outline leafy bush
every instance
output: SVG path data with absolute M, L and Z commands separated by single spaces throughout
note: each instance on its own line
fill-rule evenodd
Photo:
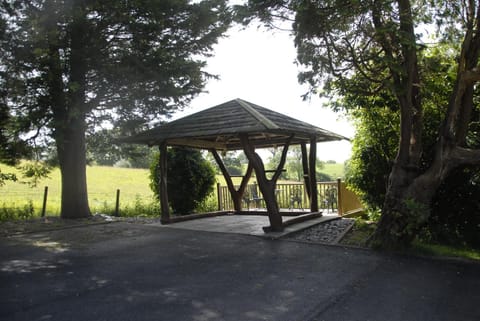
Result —
M 33 218 L 35 214 L 34 212 L 34 208 L 33 204 L 31 200 L 29 200 L 24 206 L 20 207 L 9 207 L 4 203 L 0 209 L 0 221 L 5 221 L 23 219 L 25 220 Z
M 193 212 L 206 198 L 213 191 L 215 180 L 215 171 L 208 161 L 204 159 L 199 151 L 187 148 L 169 148 L 167 154 L 167 183 L 169 203 L 175 214 L 184 215 Z M 159 161 L 157 156 L 151 166 L 151 172 L 150 176 L 151 182 L 150 186 L 159 199 L 160 198 L 159 183 L 160 176 Z

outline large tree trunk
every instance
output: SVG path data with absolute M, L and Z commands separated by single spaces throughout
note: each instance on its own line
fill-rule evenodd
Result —
M 371 237 L 368 242 L 373 248 L 388 250 L 402 250 L 408 248 L 418 233 L 420 229 L 427 220 L 430 214 L 430 209 L 431 201 L 441 181 L 438 177 L 424 174 L 415 179 L 410 183 L 404 184 L 410 181 L 408 172 L 403 170 L 392 171 L 392 179 L 386 194 L 381 216 L 376 231 Z
M 430 167 L 423 174 L 417 175 L 413 169 L 406 167 L 394 166 L 391 175 L 380 220 L 376 231 L 370 238 L 368 242 L 373 248 L 388 250 L 402 250 L 409 247 L 419 231 L 427 221 L 430 215 L 431 202 L 441 184 L 455 168 L 462 166 L 476 165 L 480 164 L 480 151 L 457 146 L 442 138 L 437 144 L 435 157 Z
M 54 136 L 56 143 L 59 162 L 62 179 L 61 218 L 81 218 L 90 216 L 88 201 L 86 174 L 86 144 L 85 140 L 86 124 L 86 116 L 90 108 L 86 104 L 86 75 L 88 70 L 86 58 L 86 34 L 84 29 L 86 17 L 85 2 L 79 1 L 72 4 L 73 18 L 69 26 L 69 32 L 71 47 L 69 54 L 69 79 L 65 87 L 60 50 L 57 40 L 53 37 L 49 45 L 49 65 L 50 73 L 49 90 L 52 103 L 54 126 Z M 61 37 L 53 18 L 49 30 L 53 35 Z
M 71 121 L 68 125 L 62 127 L 61 132 L 57 134 L 56 140 L 59 162 L 62 180 L 61 213 L 61 218 L 82 218 L 90 216 L 90 211 L 88 201 L 86 174 L 86 156 L 85 133 L 85 121 L 82 119 L 76 119 Z

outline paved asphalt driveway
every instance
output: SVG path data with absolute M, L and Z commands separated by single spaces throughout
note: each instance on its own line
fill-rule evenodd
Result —
M 185 230 L 138 224 L 113 223 L 60 231 L 31 234 L 13 238 L 0 238 L 0 320 L 83 320 L 163 320 L 174 321 L 203 320 L 207 321 L 226 320 L 333 321 L 337 320 L 428 321 L 453 321 L 480 320 L 480 264 L 388 256 L 361 250 L 277 240 L 268 240 L 251 236 Z

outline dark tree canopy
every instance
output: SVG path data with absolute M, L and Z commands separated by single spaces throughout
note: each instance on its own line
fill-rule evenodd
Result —
M 94 130 L 108 123 L 124 128 L 132 128 L 168 116 L 174 111 L 182 108 L 196 95 L 202 91 L 207 80 L 214 76 L 204 72 L 205 58 L 212 54 L 212 47 L 228 28 L 230 21 L 230 14 L 224 0 L 206 0 L 200 1 L 178 0 L 101 1 L 87 0 L 39 0 L 21 1 L 14 0 L 0 2 L 0 22 L 0 87 L 2 111 L 7 111 L 14 133 L 25 133 L 29 142 L 42 137 L 49 137 L 55 144 L 62 176 L 62 217 L 83 217 L 89 215 L 85 171 L 86 158 L 85 135 L 86 130 Z

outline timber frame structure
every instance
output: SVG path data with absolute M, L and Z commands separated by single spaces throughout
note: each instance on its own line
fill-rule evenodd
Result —
M 167 159 L 166 154 L 168 146 L 181 146 L 209 150 L 215 159 L 225 179 L 234 204 L 235 212 L 241 212 L 241 201 L 250 178 L 254 170 L 260 191 L 266 204 L 270 225 L 267 229 L 273 231 L 282 231 L 284 226 L 275 194 L 275 187 L 284 167 L 289 146 L 294 145 L 301 145 L 304 181 L 310 202 L 310 209 L 312 213 L 318 212 L 318 206 L 316 176 L 316 143 L 321 142 L 344 140 L 348 138 L 325 130 L 241 99 L 236 99 L 224 103 L 121 140 L 126 143 L 146 144 L 150 146 L 159 146 L 160 152 L 160 197 L 162 213 L 161 222 L 167 225 L 170 221 L 167 187 Z M 243 150 L 249 162 L 246 172 L 242 179 L 240 186 L 236 188 L 218 152 L 218 151 Z M 280 163 L 276 170 L 266 171 L 262 160 L 255 150 L 255 148 L 283 147 Z M 307 144 L 311 146 L 307 154 Z M 271 172 L 271 178 L 266 177 Z

